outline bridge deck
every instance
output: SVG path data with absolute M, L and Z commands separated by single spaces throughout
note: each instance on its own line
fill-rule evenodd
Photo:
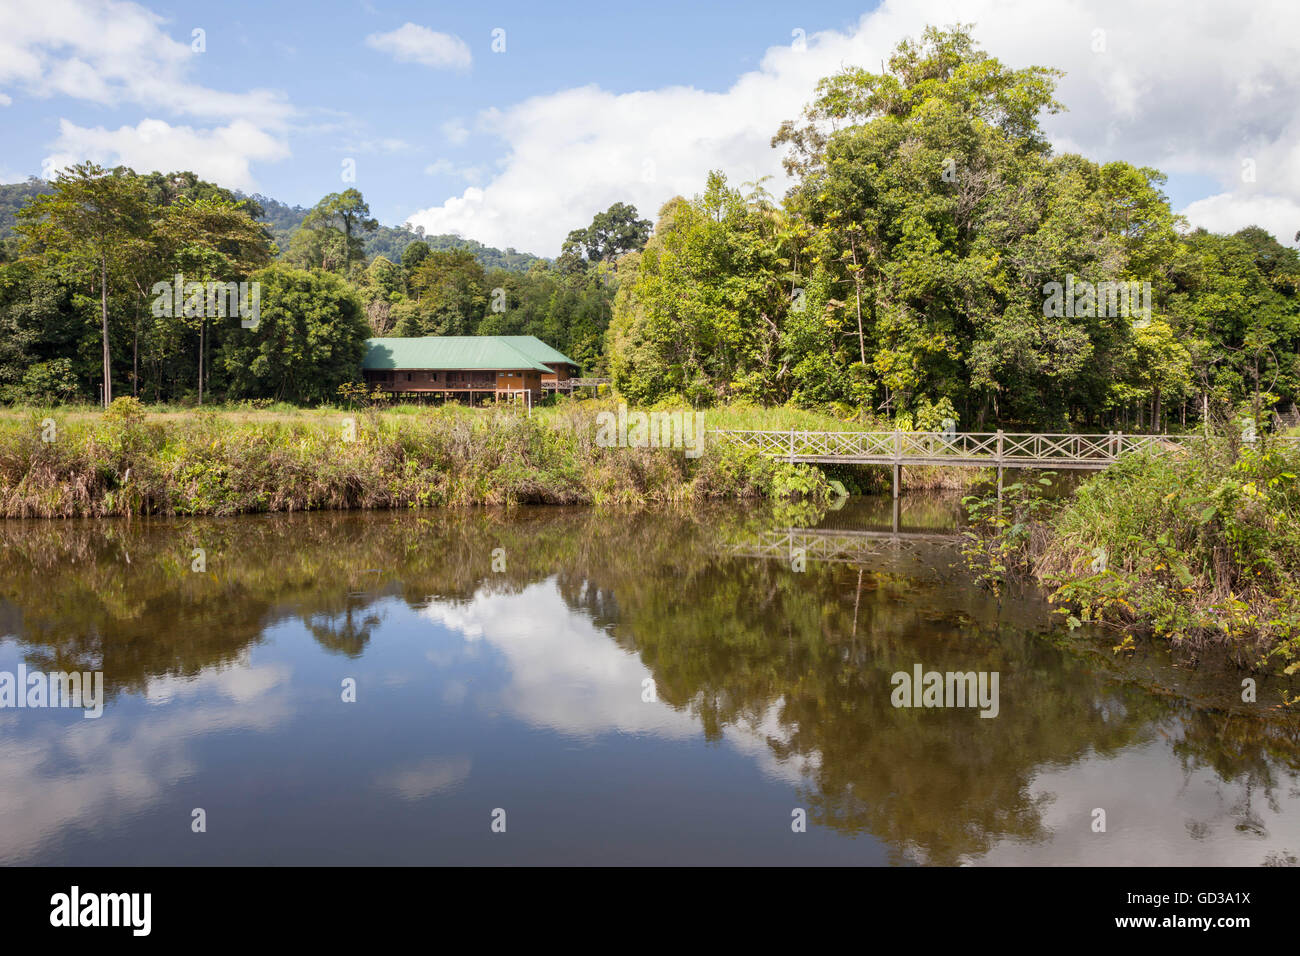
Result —
M 1200 435 L 1153 435 L 1114 433 L 1102 435 L 1026 433 L 886 432 L 842 432 L 713 430 L 714 436 L 770 456 L 794 462 L 892 465 L 949 465 L 965 467 L 1104 469 L 1126 454 L 1144 450 L 1167 451 L 1190 450 L 1206 440 Z M 1271 440 L 1294 442 L 1300 439 L 1275 437 Z
M 862 464 L 927 466 L 994 467 L 1001 464 L 1005 467 L 1030 468 L 1066 468 L 1074 470 L 1101 470 L 1114 463 L 1114 459 L 1085 459 L 1016 457 L 1008 456 L 1000 458 L 977 456 L 906 456 L 899 458 L 891 456 L 874 456 L 796 455 L 792 457 L 785 454 L 773 456 L 801 463 L 824 464 Z
M 811 464 L 857 464 L 893 466 L 893 497 L 900 496 L 903 466 L 944 466 L 996 468 L 999 498 L 1002 493 L 1002 477 L 1004 468 L 1103 470 L 1124 455 L 1141 451 L 1187 451 L 1207 441 L 1200 435 L 1127 435 L 1121 432 L 1102 435 L 1029 433 L 887 432 L 838 432 L 727 430 L 714 429 L 711 434 L 769 457 Z M 1270 436 L 1270 441 L 1298 442 L 1300 437 Z

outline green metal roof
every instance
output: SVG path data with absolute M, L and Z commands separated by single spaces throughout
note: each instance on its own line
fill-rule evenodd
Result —
M 564 363 L 577 367 L 578 363 L 569 358 L 535 336 L 499 336 L 499 338 L 507 342 L 534 360 L 544 363 Z
M 532 336 L 426 336 L 373 338 L 367 340 L 368 349 L 361 366 L 366 370 L 421 369 L 507 370 L 526 369 L 547 372 L 552 371 L 518 345 L 516 340 L 529 340 L 560 357 L 549 361 L 570 361 Z

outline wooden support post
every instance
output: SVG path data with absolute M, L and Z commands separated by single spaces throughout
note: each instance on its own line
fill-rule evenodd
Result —
M 894 453 L 893 476 L 893 496 L 895 500 L 900 496 L 901 477 L 901 433 L 896 429 L 894 432 Z
M 997 440 L 996 454 L 997 468 L 997 495 L 1000 503 L 1003 493 L 1003 467 L 1004 445 L 1004 434 L 1002 429 L 998 429 L 996 434 Z
M 795 429 L 791 427 L 789 435 L 789 462 L 793 464 L 795 455 Z

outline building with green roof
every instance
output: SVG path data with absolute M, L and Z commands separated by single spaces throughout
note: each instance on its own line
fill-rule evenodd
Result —
M 371 338 L 362 365 L 363 374 L 368 387 L 388 392 L 396 398 L 435 398 L 465 400 L 474 405 L 476 395 L 497 398 L 528 393 L 534 402 L 542 397 L 542 382 L 567 381 L 578 368 L 577 363 L 534 336 L 427 336 L 402 338 Z

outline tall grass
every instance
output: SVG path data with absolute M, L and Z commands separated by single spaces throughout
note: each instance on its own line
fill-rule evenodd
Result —
M 298 410 L 290 416 L 270 411 L 190 411 L 183 416 L 148 414 L 134 400 L 120 400 L 107 415 L 29 410 L 25 418 L 12 414 L 0 420 L 0 515 L 7 517 L 60 517 L 145 514 L 223 515 L 247 512 L 533 503 L 578 504 L 754 497 L 826 497 L 828 484 L 816 469 L 768 460 L 727 446 L 710 447 L 702 458 L 688 459 L 680 449 L 598 448 L 593 411 L 576 406 L 529 418 L 510 409 L 423 408 L 417 412 Z

